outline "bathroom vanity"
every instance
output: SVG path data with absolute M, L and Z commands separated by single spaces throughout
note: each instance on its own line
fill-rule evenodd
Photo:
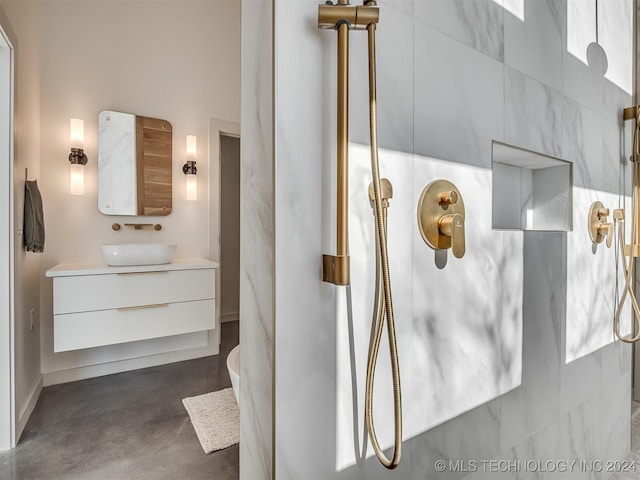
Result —
M 47 271 L 45 276 L 53 278 L 54 352 L 61 352 L 216 329 L 215 300 L 215 270 L 219 264 L 199 257 L 198 259 L 176 259 L 171 264 L 159 265 L 114 267 L 102 265 L 60 264 Z

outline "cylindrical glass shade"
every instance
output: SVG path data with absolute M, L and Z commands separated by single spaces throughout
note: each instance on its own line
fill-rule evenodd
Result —
M 84 166 L 80 164 L 70 164 L 70 193 L 74 195 L 84 195 Z
M 196 136 L 192 135 L 187 135 L 186 138 L 186 154 L 187 160 L 193 160 L 196 158 L 197 154 L 197 148 L 196 144 L 197 144 Z
M 197 200 L 197 176 L 193 174 L 186 174 L 186 199 L 189 201 L 193 201 Z
M 84 121 L 81 119 L 72 118 L 70 121 L 70 148 L 84 149 Z

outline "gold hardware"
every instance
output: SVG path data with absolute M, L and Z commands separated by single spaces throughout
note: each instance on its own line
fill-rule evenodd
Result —
M 339 256 L 323 255 L 323 281 L 335 284 L 336 285 L 349 285 L 350 281 L 350 259 L 348 255 Z
M 112 230 L 117 231 L 119 231 L 121 229 L 121 225 L 118 223 L 113 223 L 111 227 L 112 227 Z
M 369 25 L 375 26 L 379 18 L 379 8 L 372 2 L 368 5 L 359 6 L 349 5 L 347 0 L 338 0 L 337 4 L 325 4 L 319 5 L 318 16 L 318 28 L 337 29 L 338 34 L 337 51 L 337 179 L 336 256 L 327 255 L 323 256 L 323 280 L 338 285 L 348 285 L 350 281 L 349 277 L 348 222 L 348 123 L 349 113 L 348 109 L 349 69 L 349 29 L 363 30 Z
M 622 209 L 614 209 L 613 214 L 614 219 L 617 220 L 624 220 L 625 216 L 624 210 Z
M 337 256 L 345 256 L 349 254 L 348 249 L 348 140 L 349 136 L 348 127 L 349 112 L 348 108 L 349 62 L 349 33 L 346 25 L 341 25 L 338 29 L 338 69 L 337 80 L 338 84 L 337 93 L 338 110 L 337 119 L 337 218 Z
M 123 276 L 142 275 L 161 274 L 165 274 L 169 272 L 165 270 L 160 270 L 162 271 L 145 271 L 127 272 L 123 272 L 115 274 L 118 276 Z
M 349 33 L 347 23 L 342 23 L 337 28 L 338 32 L 337 53 L 338 59 L 337 84 L 337 175 L 336 256 L 323 255 L 323 280 L 338 285 L 350 285 L 348 239 L 348 97 Z
M 142 229 L 146 227 L 152 227 L 154 230 L 158 231 L 162 229 L 162 225 L 161 224 L 157 224 L 145 223 L 144 224 L 140 223 L 126 223 L 123 225 L 127 226 L 132 227 L 136 230 L 138 230 Z
M 318 14 L 318 27 L 325 29 L 336 29 L 339 25 L 344 24 L 349 28 L 359 30 L 365 30 L 369 24 L 377 24 L 379 20 L 379 8 L 375 5 L 365 5 L 359 6 L 339 3 L 335 5 L 331 4 L 323 4 L 319 5 Z
M 388 208 L 389 204 L 388 200 L 393 197 L 393 188 L 391 182 L 385 178 L 380 178 L 380 185 L 381 189 L 380 193 L 383 204 L 383 208 Z M 372 181 L 369 186 L 368 191 L 370 201 L 370 205 L 374 208 L 375 202 L 375 191 L 374 184 Z
M 465 251 L 464 218 L 459 214 L 449 214 L 443 216 L 439 219 L 438 224 L 441 233 L 451 239 L 451 246 L 453 254 L 457 258 L 463 258 Z
M 454 204 L 457 202 L 458 198 L 457 194 L 454 190 L 449 192 L 444 192 L 439 195 L 439 204 L 442 205 L 449 205 Z
M 632 154 L 630 158 L 633 165 L 631 213 L 631 241 L 630 245 L 625 245 L 624 240 L 625 229 L 624 225 L 625 217 L 623 209 L 614 209 L 614 219 L 618 224 L 618 236 L 620 247 L 624 253 L 621 257 L 622 270 L 625 281 L 623 292 L 619 299 L 613 319 L 613 329 L 616 336 L 624 343 L 635 343 L 640 341 L 640 307 L 636 298 L 635 277 L 636 258 L 640 256 L 640 222 L 638 217 L 640 200 L 640 137 L 639 133 L 640 125 L 640 106 L 634 105 L 623 110 L 623 120 L 636 120 L 632 141 Z M 620 317 L 627 298 L 629 298 L 633 314 L 632 336 L 626 337 L 620 332 Z M 637 85 L 632 96 L 637 99 Z
M 614 223 L 607 222 L 607 218 L 610 213 L 609 209 L 605 208 L 599 200 L 592 203 L 589 211 L 588 222 L 589 235 L 593 243 L 601 243 L 606 237 L 606 243 L 607 247 L 611 247 L 614 234 Z
M 625 120 L 636 119 L 638 112 L 639 107 L 640 106 L 636 105 L 635 106 L 627 107 L 623 109 L 623 120 Z
M 598 234 L 606 237 L 607 239 L 606 244 L 609 249 L 612 245 L 612 241 L 614 232 L 614 227 L 613 223 L 605 223 L 607 224 L 602 224 L 598 226 Z
M 162 303 L 164 304 L 154 304 L 138 306 L 124 307 L 117 308 L 117 311 L 130 311 L 134 310 L 151 309 L 156 308 L 167 307 L 170 305 L 166 303 Z
M 628 244 L 624 246 L 624 256 L 628 258 L 631 254 L 634 258 L 636 258 L 640 257 L 640 246 L 636 245 L 633 249 L 633 253 L 632 250 L 631 245 Z
M 371 340 L 368 353 L 365 387 L 365 422 L 371 445 L 378 459 L 385 468 L 394 469 L 399 465 L 402 454 L 402 404 L 399 359 L 396 338 L 387 242 L 387 210 L 392 193 L 392 186 L 388 180 L 380 178 L 377 126 L 377 102 L 375 37 L 376 23 L 369 23 L 367 27 L 368 40 L 369 110 L 372 182 L 369 189 L 377 232 L 376 267 L 377 289 L 373 323 L 371 330 Z M 393 390 L 394 445 L 392 455 L 388 458 L 379 443 L 375 430 L 375 424 L 373 416 L 374 379 L 381 338 L 385 319 L 386 319 Z
M 466 250 L 465 241 L 465 209 L 462 197 L 455 185 L 446 180 L 436 180 L 427 185 L 423 190 L 418 203 L 418 225 L 422 238 L 431 248 L 440 250 L 451 248 L 454 256 L 461 259 L 464 255 Z
M 625 213 L 623 209 L 614 209 L 613 214 L 614 220 L 618 222 L 624 222 L 625 218 Z M 632 251 L 631 245 L 624 245 L 624 250 L 623 248 L 624 256 L 628 257 L 631 255 Z M 640 257 L 640 246 L 636 245 L 633 249 L 633 257 L 635 258 Z
M 366 29 L 368 34 L 369 86 L 369 108 L 372 184 L 369 191 L 375 218 L 377 238 L 376 267 L 378 282 L 376 296 L 376 312 L 368 355 L 365 398 L 365 420 L 369 437 L 376 456 L 387 469 L 394 469 L 399 465 L 402 448 L 402 408 L 399 363 L 396 343 L 388 260 L 386 212 L 393 188 L 387 179 L 380 180 L 377 137 L 377 121 L 375 31 L 379 16 L 375 0 L 365 0 L 364 6 L 350 6 L 347 0 L 339 0 L 335 6 L 330 2 L 319 6 L 318 21 L 319 28 L 329 28 L 338 30 L 337 146 L 337 256 L 323 255 L 323 280 L 338 285 L 349 285 L 348 228 L 348 45 L 349 29 Z M 380 342 L 385 318 L 387 323 L 394 395 L 394 446 L 392 458 L 388 459 L 379 444 L 375 431 L 373 419 L 373 385 Z

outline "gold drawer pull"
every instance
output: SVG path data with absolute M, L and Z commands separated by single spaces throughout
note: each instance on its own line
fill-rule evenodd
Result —
M 115 275 L 120 276 L 143 275 L 158 274 L 165 274 L 169 271 L 165 270 L 163 271 L 154 271 L 134 272 L 128 272 L 118 273 Z
M 137 306 L 125 307 L 117 308 L 117 311 L 126 311 L 135 310 L 148 309 L 164 307 L 168 307 L 169 305 L 168 303 L 164 303 L 162 304 L 156 304 Z

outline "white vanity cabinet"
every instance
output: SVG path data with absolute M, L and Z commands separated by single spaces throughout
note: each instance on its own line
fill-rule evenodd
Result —
M 219 266 L 214 262 L 203 259 L 178 259 L 168 265 L 114 267 L 66 264 L 59 264 L 46 272 L 47 277 L 53 277 L 54 343 L 54 352 L 60 352 L 216 329 L 215 300 L 215 269 Z

